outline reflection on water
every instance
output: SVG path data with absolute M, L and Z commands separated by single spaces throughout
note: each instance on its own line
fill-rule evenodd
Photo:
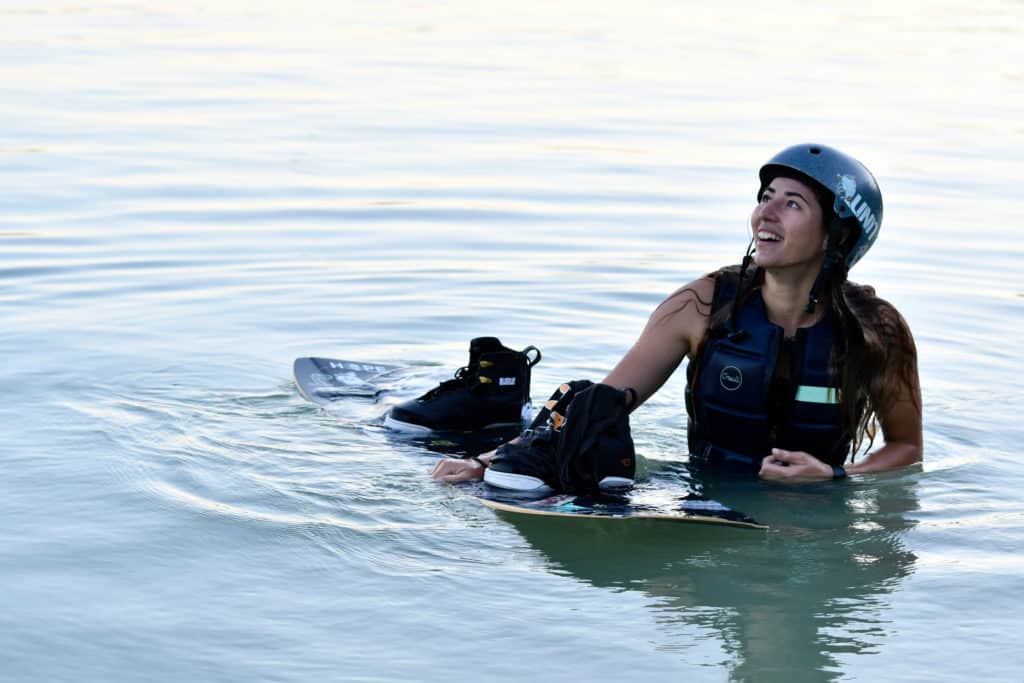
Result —
M 531 545 L 548 559 L 554 569 L 596 586 L 638 591 L 656 600 L 660 623 L 671 634 L 674 622 L 700 627 L 721 637 L 730 658 L 731 679 L 747 681 L 834 680 L 843 677 L 842 657 L 878 651 L 891 636 L 885 597 L 899 588 L 901 580 L 913 573 L 916 556 L 906 545 L 906 531 L 916 526 L 913 513 L 917 511 L 916 476 L 903 474 L 867 484 L 781 492 L 765 488 L 744 500 L 745 512 L 773 522 L 769 533 L 638 520 L 628 521 L 550 520 L 521 515 L 502 514 Z M 719 488 L 717 493 L 736 506 L 739 497 Z M 808 655 L 794 659 L 797 650 Z

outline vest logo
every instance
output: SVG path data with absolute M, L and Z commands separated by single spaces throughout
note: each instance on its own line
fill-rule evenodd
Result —
M 740 388 L 742 384 L 743 378 L 742 372 L 736 367 L 731 365 L 723 368 L 720 374 L 720 384 L 726 391 L 734 391 Z

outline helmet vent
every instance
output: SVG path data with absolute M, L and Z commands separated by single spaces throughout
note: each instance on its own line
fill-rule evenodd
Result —
M 820 155 L 822 150 L 818 147 L 811 147 L 809 151 L 810 151 L 811 154 L 816 155 Z

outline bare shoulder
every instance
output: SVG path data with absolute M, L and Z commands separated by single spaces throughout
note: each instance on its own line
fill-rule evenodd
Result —
M 710 276 L 704 276 L 680 287 L 661 302 L 651 318 L 670 318 L 682 313 L 710 315 L 715 287 L 715 280 Z
M 710 309 L 715 287 L 716 280 L 714 274 L 708 274 L 686 284 L 675 291 L 671 296 L 681 295 L 685 293 L 693 297 L 702 305 Z
M 688 348 L 695 348 L 704 335 L 710 320 L 715 288 L 715 279 L 709 275 L 683 285 L 666 298 L 655 310 L 651 316 L 648 327 L 666 327 L 677 337 L 686 341 Z

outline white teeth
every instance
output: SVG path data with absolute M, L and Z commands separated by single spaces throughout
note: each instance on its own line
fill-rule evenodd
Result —
M 762 230 L 757 232 L 757 237 L 759 240 L 770 241 L 781 241 L 781 237 L 777 234 Z

